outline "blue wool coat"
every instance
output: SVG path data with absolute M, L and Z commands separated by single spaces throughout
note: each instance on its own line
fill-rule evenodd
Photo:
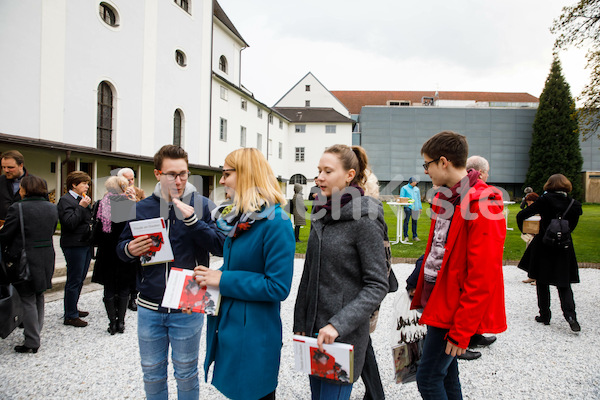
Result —
M 204 368 L 207 378 L 210 365 L 214 362 L 212 385 L 230 399 L 256 400 L 274 391 L 277 385 L 282 343 L 282 327 L 280 315 L 280 302 L 286 299 L 290 291 L 292 279 L 295 248 L 295 238 L 289 218 L 279 205 L 274 205 L 259 213 L 263 219 L 256 220 L 250 229 L 236 238 L 227 237 L 223 250 L 224 261 L 220 283 L 221 303 L 218 317 L 207 317 L 207 350 Z

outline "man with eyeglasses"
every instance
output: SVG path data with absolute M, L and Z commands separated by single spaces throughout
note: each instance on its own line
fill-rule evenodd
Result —
M 503 248 L 506 232 L 503 211 L 502 195 L 498 190 L 479 179 L 480 172 L 466 169 L 468 146 L 465 136 L 451 131 L 443 131 L 430 138 L 421 149 L 424 171 L 440 189 L 432 201 L 430 234 L 411 307 L 415 309 L 424 308 L 419 322 L 427 326 L 427 333 L 416 378 L 419 391 L 424 399 L 462 399 L 462 390 L 459 378 L 457 357 L 465 353 L 474 334 L 499 333 L 507 329 L 506 321 L 502 264 Z
M 215 204 L 199 194 L 189 181 L 188 156 L 184 149 L 174 145 L 165 145 L 154 156 L 154 173 L 158 182 L 152 195 L 136 204 L 136 220 L 164 217 L 174 257 L 173 262 L 142 266 L 138 274 L 138 338 L 145 391 L 148 399 L 168 399 L 167 370 L 169 347 L 173 350 L 171 356 L 176 380 L 179 399 L 199 399 L 198 363 L 199 345 L 204 319 L 203 313 L 182 313 L 182 310 L 163 308 L 161 304 L 171 266 L 192 270 L 198 265 L 209 266 L 209 254 L 222 255 L 224 235 L 218 231 L 210 216 Z M 133 239 L 128 223 L 121 235 L 117 250 L 119 257 L 126 261 L 133 261 L 149 251 L 153 240 L 146 235 Z

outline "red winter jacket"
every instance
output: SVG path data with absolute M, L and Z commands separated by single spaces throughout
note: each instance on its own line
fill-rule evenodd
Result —
M 502 213 L 503 205 L 501 193 L 496 189 L 478 180 L 458 206 L 455 207 L 453 217 L 448 234 L 443 261 L 437 277 L 435 285 L 424 309 L 420 323 L 449 330 L 447 339 L 462 348 L 467 349 L 472 334 L 499 333 L 507 329 L 505 309 L 502 264 L 503 250 L 506 233 L 506 224 Z M 411 308 L 422 308 L 421 302 L 424 280 L 424 269 L 422 267 Z M 431 248 L 435 219 L 432 220 L 424 263 Z M 440 199 L 436 196 L 432 206 L 432 212 L 440 212 Z

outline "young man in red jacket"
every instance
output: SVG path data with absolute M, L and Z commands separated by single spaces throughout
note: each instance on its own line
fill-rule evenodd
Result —
M 501 192 L 479 180 L 479 171 L 466 171 L 468 145 L 465 136 L 449 131 L 444 131 L 433 136 L 421 147 L 425 172 L 430 176 L 433 184 L 442 187 L 432 201 L 431 214 L 432 222 L 424 260 L 411 308 L 424 308 L 420 322 L 427 325 L 427 334 L 417 375 L 417 384 L 423 399 L 462 399 L 456 356 L 464 353 L 472 336 L 476 334 L 503 332 L 506 328 L 502 263 L 503 247 L 506 233 Z

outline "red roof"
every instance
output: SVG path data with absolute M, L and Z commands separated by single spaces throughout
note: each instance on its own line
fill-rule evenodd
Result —
M 479 102 L 503 102 L 526 103 L 538 103 L 539 99 L 527 93 L 484 92 L 449 92 L 439 91 L 436 97 L 436 91 L 330 91 L 335 96 L 344 104 L 351 114 L 359 114 L 362 107 L 372 105 L 387 105 L 389 100 L 396 101 L 410 101 L 413 106 L 416 103 L 421 103 L 423 97 L 435 97 L 436 100 L 469 100 Z

